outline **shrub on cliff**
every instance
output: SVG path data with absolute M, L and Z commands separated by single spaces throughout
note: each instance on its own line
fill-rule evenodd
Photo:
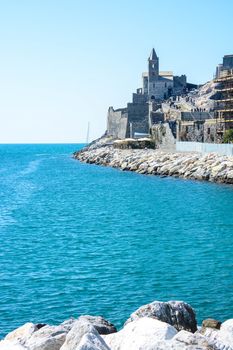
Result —
M 227 130 L 224 134 L 223 141 L 223 143 L 233 143 L 233 129 L 229 129 L 231 130 Z

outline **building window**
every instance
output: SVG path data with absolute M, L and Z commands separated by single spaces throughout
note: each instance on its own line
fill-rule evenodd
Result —
M 165 89 L 167 87 L 167 83 L 165 83 Z
M 208 128 L 207 131 L 208 134 L 210 134 L 210 128 Z
M 153 88 L 155 88 L 155 84 L 153 82 Z

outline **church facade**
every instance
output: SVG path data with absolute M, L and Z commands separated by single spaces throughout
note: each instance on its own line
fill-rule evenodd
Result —
M 153 48 L 148 59 L 148 71 L 142 74 L 142 88 L 137 89 L 136 93 L 133 93 L 132 102 L 129 102 L 125 108 L 114 109 L 113 107 L 109 107 L 107 121 L 107 135 L 123 139 L 129 137 L 133 137 L 137 134 L 149 134 L 149 121 L 150 113 L 153 113 L 157 108 L 158 104 L 170 97 L 180 95 L 186 92 L 187 88 L 187 80 L 185 75 L 175 77 L 171 71 L 159 72 L 159 58 Z

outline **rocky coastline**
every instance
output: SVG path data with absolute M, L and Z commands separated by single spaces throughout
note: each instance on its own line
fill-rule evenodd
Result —
M 114 325 L 100 316 L 81 316 L 77 319 L 71 318 L 58 325 L 54 325 L 27 323 L 6 335 L 4 339 L 0 341 L 0 350 L 180 350 L 233 350 L 233 318 L 222 323 L 213 319 L 207 319 L 202 322 L 202 326 L 198 327 L 197 325 L 195 312 L 189 304 L 181 301 L 175 301 L 163 302 L 155 301 L 151 303 L 142 306 L 130 315 L 126 321 L 122 329 L 118 331 Z
M 126 171 L 133 171 L 141 174 L 165 176 L 172 176 L 187 179 L 208 181 L 220 183 L 233 184 L 233 157 L 227 156 L 222 156 L 215 153 L 203 154 L 191 152 L 172 152 L 156 149 L 124 149 L 116 148 L 113 144 L 103 143 L 97 143 L 83 149 L 74 153 L 74 158 L 82 162 L 116 168 Z

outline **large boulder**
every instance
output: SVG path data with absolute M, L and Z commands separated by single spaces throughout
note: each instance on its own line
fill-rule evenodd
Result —
M 169 324 L 175 327 L 178 331 L 183 330 L 189 331 L 194 333 L 197 329 L 197 324 L 194 311 L 190 305 L 181 301 L 174 301 L 164 302 L 154 301 L 154 302 L 142 306 L 133 313 L 132 313 L 130 317 L 125 324 L 127 324 L 142 317 L 148 317 L 156 319 Z
M 25 344 L 26 348 L 30 350 L 60 350 L 61 347 L 65 341 L 68 331 L 66 327 L 62 325 L 56 326 L 51 326 L 47 325 L 32 334 L 32 335 L 29 339 Z
M 160 348 L 158 346 L 164 345 L 163 349 L 166 349 L 166 341 L 171 340 L 177 333 L 176 329 L 172 326 L 158 320 L 147 317 L 143 317 L 129 323 L 120 331 L 116 333 L 111 334 L 102 336 L 107 344 L 111 350 L 150 350 L 155 350 Z
M 78 320 L 92 324 L 99 334 L 110 334 L 116 332 L 117 332 L 117 330 L 115 326 L 111 323 L 100 316 L 95 316 L 86 315 L 78 317 Z
M 90 333 L 97 335 L 98 335 L 98 333 L 94 326 L 92 324 L 85 320 L 79 319 L 74 324 L 72 328 L 67 335 L 64 343 L 61 347 L 61 350 L 76 350 L 82 338 L 85 334 Z
M 182 330 L 174 336 L 170 345 L 171 349 L 184 349 L 188 350 L 188 349 L 192 350 L 196 349 L 201 350 L 207 350 L 211 349 L 209 343 L 206 339 L 202 334 L 198 333 L 193 334 L 193 333 L 183 330 Z
M 4 340 L 0 341 L 0 350 L 29 350 L 26 348 L 22 345 L 14 340 L 10 341 L 11 340 Z
M 33 333 L 37 331 L 45 325 L 43 324 L 34 324 L 29 322 L 25 324 L 14 330 L 6 335 L 5 340 L 7 340 L 13 342 L 18 342 L 23 345 L 27 341 L 29 340 Z
M 111 350 L 107 345 L 101 336 L 97 333 L 88 333 L 84 334 L 78 346 L 78 347 L 75 348 L 75 350 Z

